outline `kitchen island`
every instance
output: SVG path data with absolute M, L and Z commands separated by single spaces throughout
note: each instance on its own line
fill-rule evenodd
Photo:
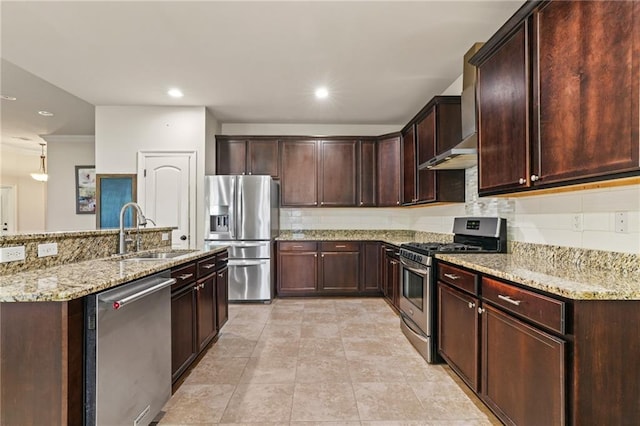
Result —
M 212 251 L 188 250 L 174 258 L 137 261 L 129 258 L 137 254 L 101 258 L 14 273 L 0 277 L 0 424 L 13 425 L 24 424 L 73 425 L 82 425 L 84 412 L 83 393 L 84 386 L 83 363 L 84 333 L 85 328 L 84 301 L 85 296 L 213 255 L 227 249 L 223 247 Z M 170 250 L 166 247 L 152 250 L 158 252 Z

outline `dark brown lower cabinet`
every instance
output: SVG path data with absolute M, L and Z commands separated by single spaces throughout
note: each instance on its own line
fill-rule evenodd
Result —
M 321 252 L 320 257 L 320 271 L 319 290 L 331 292 L 355 292 L 359 291 L 360 254 L 359 250 L 352 252 Z
M 196 298 L 197 326 L 197 342 L 198 352 L 202 351 L 217 333 L 216 294 L 216 281 L 217 275 L 214 273 L 197 282 Z
M 379 270 L 379 251 L 380 243 L 376 241 L 279 241 L 277 247 L 277 291 L 279 296 L 320 296 L 339 295 L 358 296 L 381 295 L 381 284 Z
M 216 287 L 216 306 L 217 320 L 216 325 L 218 332 L 228 320 L 228 267 L 225 265 L 222 269 L 217 272 Z
M 171 305 L 172 342 L 171 346 L 172 354 L 172 381 L 175 381 L 185 370 L 197 355 L 195 321 L 196 309 L 195 282 L 188 284 L 172 294 Z
M 438 283 L 438 311 L 439 315 L 438 328 L 438 352 L 446 361 L 476 393 L 479 389 L 479 324 L 478 310 L 479 302 L 477 298 L 468 294 L 455 290 L 442 283 Z
M 381 273 L 383 282 L 381 284 L 384 296 L 393 307 L 398 308 L 398 301 L 400 290 L 400 266 L 398 254 L 394 246 L 384 244 L 381 251 L 383 260 Z
M 565 391 L 566 387 L 565 350 L 564 341 L 529 325 L 485 303 L 482 315 L 483 366 L 482 373 L 482 398 L 507 424 L 520 425 L 566 425 Z M 598 404 L 597 396 L 593 395 L 593 403 Z

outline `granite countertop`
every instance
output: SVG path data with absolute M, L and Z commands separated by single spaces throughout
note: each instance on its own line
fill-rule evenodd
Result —
M 0 277 L 0 302 L 22 302 L 51 301 L 58 302 L 71 300 L 100 291 L 171 268 L 178 265 L 226 250 L 226 246 L 208 250 L 185 250 L 185 254 L 168 259 L 156 259 L 148 261 L 134 261 L 126 259 L 136 254 L 124 256 L 117 255 L 110 257 L 73 263 L 17 273 Z M 149 250 L 155 252 L 170 251 L 170 249 Z
M 303 230 L 298 232 L 286 231 L 282 231 L 276 240 L 281 241 L 334 241 L 338 240 L 345 241 L 380 241 L 398 246 L 405 243 L 412 242 L 436 241 L 449 242 L 452 237 L 447 235 L 431 233 L 402 230 Z
M 437 254 L 435 258 L 526 286 L 570 299 L 579 300 L 640 300 L 640 282 L 635 274 L 625 274 L 621 273 L 610 265 L 602 265 L 598 268 L 557 266 L 519 256 L 508 254 Z

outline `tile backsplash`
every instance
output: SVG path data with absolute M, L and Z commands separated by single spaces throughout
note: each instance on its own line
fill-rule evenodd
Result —
M 508 240 L 513 241 L 548 245 L 640 254 L 640 184 L 608 188 L 583 190 L 553 194 L 521 196 L 517 198 L 499 197 L 479 197 L 477 191 L 477 166 L 466 170 L 466 203 L 429 205 L 424 207 L 400 208 L 309 208 L 303 209 L 285 208 L 281 209 L 281 228 L 285 230 L 324 229 L 397 229 L 450 234 L 453 226 L 453 218 L 457 216 L 490 216 L 497 215 L 508 219 Z M 625 232 L 616 232 L 615 220 L 617 212 L 623 212 L 627 220 Z

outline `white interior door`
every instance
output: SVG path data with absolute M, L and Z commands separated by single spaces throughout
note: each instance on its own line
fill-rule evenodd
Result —
M 150 218 L 159 226 L 166 226 L 177 227 L 172 233 L 172 247 L 184 249 L 195 248 L 195 208 L 196 204 L 195 193 L 196 152 L 138 152 L 138 201 L 146 217 Z
M 0 189 L 0 234 L 8 234 L 16 232 L 16 209 L 17 207 L 15 193 L 15 186 L 2 186 Z

